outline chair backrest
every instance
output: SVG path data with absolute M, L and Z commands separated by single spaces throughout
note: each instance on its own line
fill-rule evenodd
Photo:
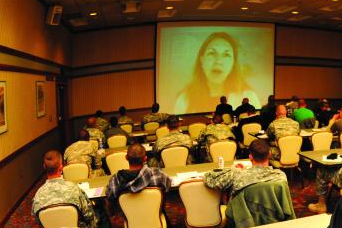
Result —
M 156 131 L 159 127 L 159 123 L 157 122 L 151 122 L 144 124 L 144 129 L 147 133 L 146 140 L 149 141 L 155 141 L 157 138 L 155 134 L 156 134 Z
M 302 137 L 300 136 L 284 136 L 286 137 L 281 137 L 278 141 L 278 143 L 281 155 L 280 158 L 280 163 L 283 165 L 294 165 L 298 163 L 299 161 L 299 156 L 298 154 L 300 151 L 302 143 Z
M 315 120 L 314 128 L 317 129 L 319 126 L 319 121 L 317 120 Z
M 182 201 L 186 210 L 186 223 L 192 227 L 215 227 L 221 223 L 220 203 L 221 195 L 220 190 L 216 189 L 207 188 L 201 179 L 195 181 L 184 182 L 180 184 L 179 189 L 179 193 Z
M 161 157 L 165 167 L 184 166 L 186 165 L 187 157 L 188 157 L 189 149 L 185 147 L 175 146 L 177 147 L 172 147 L 164 149 L 161 153 Z
M 158 140 L 159 139 L 164 136 L 168 135 L 170 131 L 169 130 L 166 126 L 165 126 L 158 128 L 156 131 L 156 135 Z
M 114 153 L 107 156 L 106 158 L 106 162 L 111 174 L 112 175 L 116 174 L 119 170 L 124 169 L 129 169 L 129 164 L 127 160 L 126 159 L 126 154 L 128 153 L 122 152 L 117 152 L 119 153 Z
M 231 116 L 232 115 L 225 113 L 227 114 L 223 114 L 222 117 L 224 125 L 225 124 L 229 124 L 233 122 Z
M 122 147 L 126 146 L 127 140 L 126 136 L 122 135 L 114 135 L 112 136 L 107 139 L 107 143 L 109 148 L 115 148 Z
M 90 143 L 92 143 L 94 147 L 98 149 L 99 147 L 99 142 L 96 140 L 89 140 Z
M 217 142 L 210 145 L 209 150 L 211 156 L 213 160 L 213 162 L 218 162 L 219 157 L 223 157 L 224 161 L 233 161 L 235 157 L 236 149 L 237 151 L 237 146 L 235 142 L 233 141 L 224 141 L 220 142 Z
M 75 163 L 74 164 L 70 164 L 66 166 L 63 167 L 63 177 L 65 180 L 72 181 L 76 180 L 87 179 L 89 175 L 89 168 L 87 164 Z
M 234 221 L 236 227 L 252 227 L 260 225 L 293 219 L 295 218 L 295 214 L 287 181 L 269 181 L 265 182 L 260 182 L 246 187 L 237 193 L 228 203 L 226 213 L 228 222 L 230 221 Z
M 321 150 L 328 150 L 330 149 L 333 137 L 333 134 L 329 132 L 319 132 L 314 134 L 313 133 L 312 138 L 313 149 L 314 151 Z
M 243 139 L 244 137 L 243 143 L 245 146 L 249 146 L 250 145 L 252 141 L 256 139 L 255 137 L 250 135 L 249 133 L 252 132 L 259 132 L 261 129 L 261 125 L 258 123 L 250 123 L 248 124 L 244 124 L 242 127 Z
M 122 210 L 125 216 L 129 228 L 149 228 L 156 227 L 162 228 L 162 222 L 160 217 L 161 213 L 162 197 L 162 192 L 157 188 L 144 188 L 141 192 L 135 193 L 124 193 L 119 196 L 119 203 Z
M 195 124 L 190 124 L 188 128 L 188 131 L 191 138 L 198 138 L 199 135 L 202 130 L 206 128 L 206 124 L 202 123 L 193 123 Z
M 39 218 L 44 228 L 50 228 L 71 227 L 78 227 L 78 210 L 74 205 L 70 204 L 57 204 L 55 205 L 51 205 L 41 209 L 37 212 Z
M 124 125 L 120 125 L 120 128 L 127 132 L 129 135 L 132 131 L 132 127 L 133 128 L 131 124 L 122 124 Z

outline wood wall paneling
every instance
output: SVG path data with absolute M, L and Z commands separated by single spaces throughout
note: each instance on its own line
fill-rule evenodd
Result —
M 96 110 L 100 109 L 105 112 L 117 111 L 120 106 L 124 104 L 127 109 L 132 109 L 150 107 L 154 100 L 154 71 L 149 69 L 145 70 L 138 70 L 123 72 L 109 73 L 100 75 L 78 78 L 69 80 L 69 97 L 70 117 L 86 115 L 95 113 Z
M 341 87 L 342 83 L 342 68 L 311 67 L 293 66 L 276 66 L 275 87 L 275 91 L 276 99 L 286 99 L 291 97 L 294 95 L 298 95 L 299 97 L 310 98 L 342 98 L 342 91 Z
M 49 60 L 60 64 L 71 65 L 71 34 L 62 26 L 51 26 L 45 25 L 46 10 L 42 3 L 36 0 L 9 0 L 11 1 L 2 0 L 0 3 L 0 26 L 1 30 L 0 45 L 7 47 Z
M 140 26 L 124 28 L 104 30 L 84 33 L 76 34 L 73 37 L 73 67 L 86 66 L 106 63 L 130 61 L 133 60 L 141 60 L 154 58 L 154 26 L 150 25 L 148 26 Z
M 276 33 L 276 55 L 279 56 L 304 57 L 318 58 L 337 59 L 342 60 L 342 33 L 340 32 L 327 31 L 323 30 L 311 29 L 300 28 L 283 26 L 277 26 Z

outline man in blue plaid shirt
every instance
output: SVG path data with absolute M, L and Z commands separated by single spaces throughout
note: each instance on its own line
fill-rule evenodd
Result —
M 106 191 L 106 195 L 110 202 L 114 203 L 121 193 L 126 192 L 131 192 L 135 193 L 140 191 L 146 187 L 150 186 L 154 186 L 162 188 L 164 190 L 168 191 L 171 185 L 171 178 L 169 177 L 158 168 L 152 168 L 148 167 L 146 163 L 147 158 L 145 149 L 140 143 L 136 143 L 129 146 L 126 157 L 129 163 L 130 169 L 126 170 L 121 170 L 111 178 L 107 187 Z

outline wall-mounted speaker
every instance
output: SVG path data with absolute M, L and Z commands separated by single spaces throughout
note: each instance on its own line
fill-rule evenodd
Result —
M 61 19 L 63 8 L 63 7 L 59 5 L 57 5 L 49 7 L 48 13 L 46 19 L 46 24 L 51 25 L 59 25 Z

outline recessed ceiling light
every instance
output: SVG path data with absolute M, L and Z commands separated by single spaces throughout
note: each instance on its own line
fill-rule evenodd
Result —
M 241 7 L 241 10 L 248 10 L 250 8 L 246 7 Z
M 297 11 L 293 11 L 290 13 L 297 15 L 295 14 L 299 14 L 299 12 Z
M 168 10 L 172 10 L 173 8 L 173 6 L 169 6 L 165 8 Z
M 92 16 L 97 16 L 97 12 L 93 12 L 88 15 Z
M 331 0 L 334 2 L 340 1 L 338 0 Z

